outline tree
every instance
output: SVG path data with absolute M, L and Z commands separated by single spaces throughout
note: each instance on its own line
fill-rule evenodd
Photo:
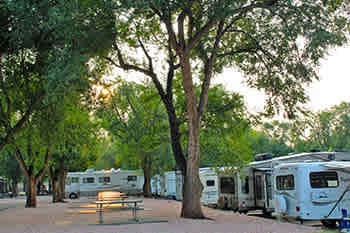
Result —
M 296 151 L 309 151 L 315 149 L 326 151 L 331 150 L 350 150 L 350 130 L 349 126 L 350 120 L 350 114 L 349 110 L 350 104 L 346 102 L 342 102 L 341 104 L 333 106 L 329 109 L 326 109 L 316 113 L 311 114 L 302 121 L 306 122 L 304 131 L 304 135 L 302 139 L 300 139 L 296 145 Z
M 57 130 L 51 132 L 53 138 L 56 138 L 52 143 L 53 149 L 52 158 L 50 162 L 49 170 L 53 191 L 53 202 L 63 202 L 65 198 L 65 179 L 67 171 L 78 167 L 79 170 L 87 166 L 85 164 L 90 160 L 95 160 L 96 156 L 90 156 L 97 153 L 98 143 L 99 143 L 98 134 L 98 124 L 92 121 L 90 114 L 86 106 L 82 103 L 83 101 L 77 93 L 72 92 L 62 100 L 59 103 L 57 107 L 56 116 L 58 119 L 56 123 Z
M 48 1 L 44 0 L 34 1 L 21 1 L 1 0 L 0 5 L 1 31 L 0 56 L 0 150 L 10 143 L 14 148 L 16 157 L 20 164 L 29 185 L 29 193 L 27 200 L 26 207 L 36 207 L 35 187 L 38 181 L 43 174 L 48 164 L 51 147 L 50 142 L 45 141 L 46 151 L 36 148 L 38 141 L 43 140 L 41 133 L 33 125 L 33 119 L 44 120 L 38 115 L 45 116 L 44 110 L 48 110 L 55 105 L 67 90 L 75 90 L 81 93 L 88 88 L 88 63 L 91 57 L 104 53 L 114 38 L 112 28 L 114 24 L 113 12 L 107 1 L 100 2 L 91 0 L 75 1 Z M 40 154 L 45 155 L 45 159 L 40 158 Z M 28 150 L 23 151 L 23 144 Z M 36 153 L 28 149 L 34 148 Z M 25 161 L 26 157 L 30 161 Z M 27 167 L 25 162 L 29 162 Z
M 116 159 L 116 163 L 124 168 L 135 169 L 142 168 L 144 175 L 144 181 L 143 192 L 146 197 L 151 197 L 151 178 L 159 168 L 163 156 L 169 159 L 169 154 L 165 154 L 161 153 L 163 147 L 169 145 L 168 128 L 168 124 L 165 111 L 163 105 L 159 105 L 159 99 L 155 90 L 147 85 L 133 83 L 122 82 L 117 84 L 113 93 L 109 100 L 105 100 L 98 114 L 104 121 L 104 128 L 110 132 L 114 137 L 114 141 L 117 152 Z
M 138 0 L 134 1 L 116 0 L 117 38 L 113 51 L 107 58 L 114 66 L 124 70 L 140 72 L 152 79 L 165 106 L 168 114 L 173 150 L 176 162 L 184 175 L 184 195 L 181 216 L 192 218 L 203 218 L 200 202 L 202 187 L 198 173 L 200 162 L 200 131 L 203 117 L 206 111 L 211 78 L 221 72 L 224 67 L 235 66 L 247 76 L 247 83 L 252 87 L 264 90 L 269 98 L 267 104 L 267 113 L 273 113 L 283 107 L 289 117 L 293 116 L 298 104 L 306 102 L 305 85 L 317 77 L 315 70 L 320 58 L 324 57 L 330 46 L 342 45 L 346 39 L 344 32 L 348 23 L 343 1 L 329 1 L 317 2 L 309 0 L 305 1 L 264 0 L 250 1 L 224 1 L 202 0 L 196 1 Z M 172 83 L 175 78 L 182 79 L 186 105 L 186 117 L 188 125 L 188 136 L 187 153 L 183 152 L 180 140 L 179 124 L 173 100 Z M 195 82 L 200 83 L 201 91 L 198 95 L 195 91 Z M 163 87 L 161 80 L 166 80 Z
M 6 146 L 12 149 L 24 175 L 27 186 L 26 194 L 27 192 L 26 207 L 29 208 L 37 207 L 36 192 L 36 188 L 38 183 L 43 176 L 48 165 L 52 148 L 51 142 L 53 141 L 52 134 L 48 131 L 57 129 L 55 123 L 56 117 L 55 110 L 52 105 L 51 105 L 39 112 L 38 111 L 31 115 L 31 119 L 24 125 L 22 131 L 14 136 L 13 135 L 11 144 Z
M 11 191 L 14 196 L 17 196 L 18 192 L 18 184 L 22 179 L 23 176 L 21 170 L 17 161 L 15 157 L 10 150 L 3 150 L 1 155 L 0 158 L 0 174 L 5 177 L 8 178 L 9 186 L 9 191 Z
M 13 136 L 19 132 L 34 112 L 46 105 L 51 101 L 56 102 L 68 88 L 74 87 L 81 91 L 86 89 L 88 77 L 88 62 L 90 58 L 106 51 L 114 37 L 111 29 L 114 25 L 113 12 L 108 5 L 108 1 L 99 2 L 90 0 L 76 1 L 50 1 L 44 0 L 34 1 L 22 1 L 0 0 L 0 17 L 1 21 L 0 34 L 0 125 L 0 150 L 11 141 Z

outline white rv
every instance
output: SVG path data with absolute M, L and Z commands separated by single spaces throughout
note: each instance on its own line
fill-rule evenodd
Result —
M 156 175 L 152 178 L 151 182 L 152 194 L 156 196 L 165 197 L 169 198 L 176 199 L 177 193 L 177 181 L 176 172 L 174 171 L 168 171 L 170 172 L 166 172 L 161 175 Z
M 161 194 L 162 187 L 161 186 L 161 177 L 158 173 L 158 175 L 155 175 L 151 180 L 151 189 L 152 195 L 153 195 L 157 197 L 159 197 Z
M 81 196 L 96 196 L 99 191 L 112 190 L 116 190 L 124 193 L 131 194 L 137 194 L 142 193 L 142 190 L 144 181 L 142 173 L 140 171 L 130 170 L 124 170 L 118 169 L 116 170 L 112 168 L 111 170 L 107 170 L 95 171 L 92 169 L 88 169 L 84 172 L 68 172 L 66 179 L 66 196 L 72 199 Z
M 203 192 L 202 190 L 201 200 L 200 200 L 202 204 L 210 206 L 212 205 L 217 206 L 218 198 L 218 177 L 217 173 L 215 169 L 210 167 L 205 167 L 207 168 L 200 168 L 199 171 L 199 175 L 201 182 L 203 186 Z
M 239 189 L 237 194 L 238 200 L 238 212 L 246 212 L 250 210 L 254 210 L 261 209 L 265 214 L 270 214 L 275 211 L 274 194 L 273 180 L 272 177 L 275 171 L 275 167 L 279 165 L 293 163 L 309 161 L 319 162 L 322 161 L 326 162 L 333 161 L 350 161 L 350 152 L 311 152 L 309 153 L 302 153 L 272 158 L 264 154 L 259 155 L 260 161 L 255 161 L 248 164 L 246 169 L 248 170 L 247 174 L 243 178 L 246 182 L 242 182 L 242 187 L 246 186 L 246 193 L 242 193 Z M 243 194 L 245 198 L 240 198 Z
M 287 163 L 279 165 L 274 168 L 273 176 L 274 200 L 275 211 L 278 215 L 295 218 L 301 221 L 306 220 L 320 220 L 326 226 L 336 226 L 336 222 L 341 220 L 342 216 L 342 209 L 350 211 L 350 162 L 341 162 L 333 161 L 331 162 L 313 162 Z

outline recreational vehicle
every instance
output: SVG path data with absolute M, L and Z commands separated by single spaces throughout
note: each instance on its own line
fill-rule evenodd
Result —
M 276 166 L 273 173 L 273 186 L 275 194 L 273 198 L 276 213 L 281 216 L 296 218 L 301 221 L 306 220 L 320 220 L 326 226 L 336 226 L 336 222 L 341 220 L 342 216 L 342 209 L 350 211 L 350 162 L 343 162 L 333 161 L 331 162 L 315 162 L 287 163 Z
M 152 194 L 156 196 L 165 197 L 169 198 L 176 199 L 177 193 L 177 186 L 176 179 L 177 181 L 176 172 L 174 171 L 168 171 L 170 172 L 166 172 L 161 175 L 156 175 L 152 178 L 151 183 Z
M 66 179 L 66 196 L 72 199 L 77 198 L 80 196 L 96 196 L 99 191 L 114 190 L 129 194 L 137 194 L 142 193 L 143 183 L 144 181 L 143 176 L 140 171 L 130 170 L 124 170 L 118 169 L 116 170 L 112 168 L 111 170 L 107 170 L 95 171 L 92 169 L 88 169 L 84 172 L 68 172 Z
M 312 152 L 308 153 L 295 154 L 273 158 L 267 154 L 261 154 L 256 157 L 261 161 L 255 161 L 248 164 L 246 168 L 248 173 L 243 178 L 245 182 L 238 180 L 242 187 L 246 187 L 246 194 L 239 189 L 237 194 L 238 200 L 238 212 L 246 212 L 250 210 L 255 210 L 260 209 L 266 214 L 271 214 L 275 209 L 275 204 L 273 200 L 275 191 L 273 185 L 273 181 L 272 177 L 275 171 L 276 166 L 287 163 L 302 163 L 306 161 L 315 161 L 313 162 L 322 161 L 326 162 L 329 161 L 350 161 L 350 152 Z
M 215 169 L 210 167 L 205 167 L 207 168 L 200 168 L 199 171 L 199 175 L 203 188 L 201 199 L 201 203 L 205 205 L 212 206 L 217 206 L 218 198 L 218 177 L 217 173 Z

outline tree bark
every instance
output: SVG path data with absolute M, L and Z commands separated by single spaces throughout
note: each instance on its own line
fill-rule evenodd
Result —
M 152 197 L 151 184 L 151 174 L 149 160 L 148 155 L 145 155 L 144 161 L 143 164 L 144 180 L 143 191 L 144 197 Z
M 184 88 L 186 99 L 186 104 L 188 120 L 188 146 L 187 151 L 186 172 L 183 189 L 184 189 L 184 196 L 183 198 L 181 216 L 187 218 L 205 218 L 201 208 L 200 199 L 203 188 L 199 176 L 199 170 L 200 162 L 199 158 L 200 152 L 200 137 L 201 119 L 197 107 L 196 99 L 197 99 L 194 88 L 193 83 L 189 55 L 185 54 L 180 54 L 180 60 L 181 70 L 183 78 Z
M 27 196 L 26 203 L 25 207 L 28 208 L 35 208 L 37 207 L 36 190 L 37 181 L 39 181 L 35 178 L 34 174 L 30 173 L 29 173 L 27 178 L 26 176 L 27 184 Z
M 59 202 L 64 202 L 64 196 L 62 188 L 62 180 L 61 180 L 64 176 L 64 169 L 62 172 L 62 168 L 58 167 L 60 168 L 55 169 L 51 167 L 50 170 L 52 171 L 50 172 L 52 183 L 52 200 L 54 203 Z
M 59 180 L 60 188 L 60 198 L 61 202 L 64 202 L 65 196 L 65 183 L 66 175 L 66 171 L 64 168 L 63 171 L 61 175 Z

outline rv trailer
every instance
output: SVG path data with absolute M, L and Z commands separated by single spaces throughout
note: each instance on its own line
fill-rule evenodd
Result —
M 160 197 L 164 197 L 174 199 L 176 199 L 177 195 L 177 176 L 175 171 L 168 171 L 160 175 L 160 174 L 154 176 L 151 180 L 151 185 L 152 195 Z
M 345 162 L 333 161 L 331 162 L 312 162 L 286 163 L 276 166 L 273 173 L 273 188 L 275 194 L 273 198 L 276 214 L 284 217 L 297 219 L 301 221 L 308 220 L 320 220 L 326 227 L 335 227 L 337 222 L 341 220 L 342 216 L 342 210 L 344 209 L 348 211 L 350 208 L 350 162 Z
M 217 173 L 215 169 L 211 167 L 206 167 L 204 168 L 200 168 L 199 170 L 199 174 L 200 180 L 203 186 L 203 189 L 200 201 L 201 201 L 202 204 L 209 206 L 217 206 L 218 200 L 218 177 Z
M 116 170 L 112 168 L 111 170 L 104 170 L 96 171 L 92 169 L 88 169 L 84 172 L 68 172 L 66 179 L 66 197 L 72 199 L 77 198 L 81 196 L 96 196 L 98 192 L 103 191 L 119 191 L 128 194 L 138 194 L 142 193 L 143 185 L 144 181 L 143 176 L 140 171 L 130 170 L 124 170 L 118 169 Z
M 298 163 L 304 163 L 308 161 L 318 162 L 341 161 L 350 161 L 350 152 L 311 152 L 309 153 L 303 153 L 271 158 L 267 155 L 259 155 L 258 157 L 261 161 L 255 161 L 248 164 L 246 168 L 247 170 L 247 175 L 243 179 L 247 182 L 241 187 L 245 186 L 247 192 L 245 193 L 238 189 L 237 191 L 238 211 L 241 212 L 246 212 L 250 210 L 261 210 L 266 214 L 270 214 L 275 211 L 274 194 L 276 190 L 274 190 L 273 176 L 275 171 L 275 167 L 282 164 Z M 238 180 L 239 183 L 243 184 L 244 182 Z M 243 194 L 245 198 L 240 198 Z M 266 157 L 266 160 L 260 159 Z M 234 205 L 233 209 L 235 209 Z

